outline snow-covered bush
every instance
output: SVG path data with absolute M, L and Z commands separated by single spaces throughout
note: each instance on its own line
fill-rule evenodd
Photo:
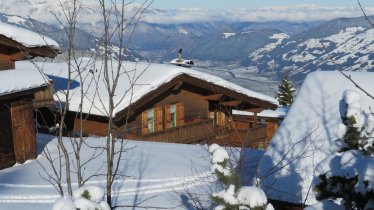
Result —
M 104 201 L 103 202 L 104 196 L 104 191 L 102 188 L 95 186 L 82 186 L 82 187 L 73 192 L 73 197 L 66 197 L 60 198 L 56 200 L 53 206 L 52 210 L 77 210 L 75 209 L 84 210 L 109 210 L 111 209 L 108 204 Z
M 347 209 L 374 209 L 374 141 L 373 137 L 374 123 L 374 119 L 371 113 L 366 113 L 361 110 L 360 95 L 352 90 L 346 90 L 343 94 L 343 100 L 346 105 L 343 111 L 342 123 L 337 130 L 340 138 L 335 142 L 338 149 L 336 153 L 326 157 L 316 168 L 316 172 L 317 176 L 314 180 L 314 189 L 317 193 L 317 199 L 326 202 L 326 200 L 336 201 Z
M 211 197 L 212 197 L 213 202 L 217 205 L 215 209 L 218 210 L 233 210 L 237 209 L 258 210 L 273 210 L 273 206 L 270 204 L 268 204 L 267 198 L 264 192 L 258 187 L 250 186 L 241 187 L 241 182 L 240 178 L 236 173 L 234 169 L 229 166 L 229 155 L 225 149 L 216 144 L 212 144 L 209 148 L 209 152 L 211 153 L 212 157 L 212 173 L 217 176 L 218 181 L 220 181 L 224 186 L 224 190 L 217 193 L 213 193 Z

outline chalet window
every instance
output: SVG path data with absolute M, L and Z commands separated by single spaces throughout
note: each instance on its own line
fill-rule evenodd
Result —
M 142 113 L 142 132 L 143 134 L 150 133 L 157 131 L 159 131 L 163 129 L 163 108 L 160 106 L 156 106 L 158 107 L 152 108 L 147 110 Z
M 154 110 L 153 108 L 148 110 L 147 111 L 147 125 L 148 131 L 149 133 L 154 132 Z
M 171 128 L 176 127 L 177 123 L 177 116 L 176 109 L 177 111 L 176 104 L 172 104 L 171 106 L 170 104 L 170 126 Z
M 179 103 L 168 105 L 165 106 L 165 128 L 171 128 L 179 126 L 184 125 L 184 103 L 182 102 L 180 103 Z
M 210 112 L 210 118 L 214 120 L 213 121 L 214 126 L 224 126 L 225 124 L 226 119 L 225 121 L 225 119 L 226 117 L 224 113 L 219 111 L 214 111 Z

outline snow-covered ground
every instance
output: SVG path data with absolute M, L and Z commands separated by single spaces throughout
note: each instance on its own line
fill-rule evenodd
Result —
M 125 172 L 126 176 L 115 181 L 114 190 L 115 203 L 123 205 L 133 205 L 147 199 L 152 198 L 141 204 L 145 206 L 179 209 L 189 209 L 190 205 L 185 189 L 187 188 L 192 192 L 202 194 L 198 196 L 203 200 L 209 200 L 209 192 L 220 190 L 211 173 L 211 157 L 205 145 L 190 145 L 135 141 L 128 141 L 126 147 L 131 149 L 125 153 L 125 159 L 121 165 L 121 169 Z M 38 149 L 39 155 L 37 160 L 33 160 L 0 171 L 0 210 L 10 210 L 15 209 L 42 210 L 51 209 L 53 202 L 60 196 L 53 186 L 43 179 L 46 175 L 37 161 L 51 171 L 46 159 L 41 155 L 44 144 L 54 156 L 57 156 L 57 140 L 51 136 L 38 135 Z M 249 183 L 255 173 L 257 165 L 263 154 L 261 150 L 245 150 L 244 154 L 245 162 L 243 181 Z M 104 159 L 106 154 L 102 154 L 85 168 L 85 175 L 89 176 L 95 173 L 105 173 Z M 98 176 L 87 182 L 88 185 L 105 186 L 105 176 Z M 99 146 L 104 144 L 105 139 L 91 137 L 86 141 L 89 146 Z M 84 147 L 82 154 L 83 159 L 88 159 L 93 152 L 92 148 Z M 238 157 L 238 150 L 232 148 L 228 150 L 233 161 Z M 76 178 L 73 176 L 73 187 L 77 189 Z M 65 139 L 68 145 L 69 140 Z

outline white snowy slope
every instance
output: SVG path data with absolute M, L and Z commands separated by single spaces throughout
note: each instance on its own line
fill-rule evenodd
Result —
M 226 32 L 222 33 L 223 35 L 223 37 L 221 38 L 225 39 L 230 38 L 228 37 L 234 36 L 237 34 L 235 33 Z
M 264 46 L 264 47 L 257 50 L 252 53 L 251 53 L 249 57 L 255 61 L 262 57 L 262 54 L 269 52 L 274 49 L 279 45 L 283 42 L 282 41 L 290 38 L 290 36 L 284 33 L 280 33 L 278 34 L 274 34 L 268 38 L 276 40 L 276 42 L 268 44 L 269 45 Z
M 17 42 L 25 46 L 26 47 L 34 47 L 49 46 L 55 49 L 59 49 L 59 46 L 57 42 L 50 38 L 34 32 L 23 28 L 8 24 L 0 21 L 0 35 L 2 35 L 12 39 Z
M 33 69 L 22 68 L 18 68 L 15 70 L 6 70 L 0 71 L 0 96 L 14 93 L 15 92 L 46 86 L 49 84 L 49 79 L 37 70 Z
M 115 114 L 132 104 L 151 91 L 157 89 L 159 86 L 168 82 L 179 75 L 185 74 L 198 79 L 224 87 L 245 95 L 269 102 L 275 104 L 279 103 L 272 97 L 250 90 L 229 82 L 219 77 L 204 73 L 191 69 L 171 65 L 142 63 L 124 62 L 121 70 L 122 74 L 119 80 L 117 90 L 115 94 L 114 101 L 117 106 L 114 111 Z M 105 84 L 103 78 L 103 63 L 99 61 L 95 63 L 88 59 L 84 58 L 81 61 L 81 69 L 84 65 L 87 68 L 81 73 L 85 77 L 87 82 L 83 87 L 85 92 L 83 112 L 103 116 L 107 116 L 108 104 L 108 94 L 105 88 Z M 55 89 L 63 91 L 66 89 L 67 67 L 67 63 L 39 63 L 43 68 L 45 73 L 51 77 L 54 81 Z M 72 76 L 73 80 L 71 87 L 72 91 L 72 95 L 69 107 L 70 111 L 78 111 L 80 102 L 79 80 L 77 72 L 73 72 Z M 36 68 L 28 62 L 17 62 L 18 67 L 31 68 Z M 57 92 L 55 99 L 63 99 L 61 92 Z M 111 70 L 117 68 L 117 64 L 113 63 L 110 67 Z M 94 81 L 97 81 L 97 89 Z
M 136 141 L 127 141 L 126 146 L 129 150 L 125 153 L 123 162 L 119 169 L 125 173 L 127 177 L 118 177 L 114 184 L 113 193 L 117 205 L 132 205 L 149 198 L 143 205 L 163 208 L 182 209 L 188 209 L 190 205 L 186 199 L 185 188 L 194 193 L 199 193 L 201 200 L 210 200 L 208 192 L 220 190 L 211 173 L 211 156 L 208 152 L 208 146 Z M 61 197 L 54 187 L 42 178 L 46 176 L 42 168 L 37 162 L 38 160 L 50 174 L 52 170 L 43 156 L 39 154 L 36 160 L 28 161 L 0 171 L 0 209 L 13 210 L 25 209 L 32 210 L 50 210 L 54 201 Z M 245 149 L 245 158 L 247 177 L 253 176 L 258 163 L 263 153 L 262 151 Z M 105 173 L 106 168 L 105 163 L 105 151 L 99 157 L 85 166 L 84 171 L 85 178 L 91 175 Z M 97 147 L 105 145 L 105 138 L 90 138 L 86 140 L 87 145 L 83 146 L 81 155 L 83 161 L 89 159 Z M 57 157 L 57 139 L 51 136 L 38 135 L 38 151 L 40 154 L 45 143 L 53 157 Z M 89 186 L 95 185 L 104 188 L 106 180 L 105 176 L 95 176 L 85 184 Z M 237 161 L 239 152 L 235 149 L 226 148 L 233 161 Z M 77 177 L 72 175 L 73 190 L 77 189 Z M 65 139 L 68 151 L 72 151 L 69 139 Z
M 367 96 L 361 91 L 356 88 L 351 82 L 336 71 L 317 71 L 308 75 L 302 87 L 283 122 L 272 139 L 268 150 L 265 154 L 259 166 L 259 177 L 263 179 L 261 185 L 269 198 L 288 202 L 312 204 L 316 202 L 314 193 L 311 187 L 312 180 L 315 173 L 315 167 L 319 163 L 327 156 L 336 152 L 337 148 L 333 142 L 341 136 L 340 132 L 342 111 L 344 108 L 341 100 L 343 92 L 348 89 L 355 90 L 361 97 L 360 102 L 362 109 L 368 112 L 370 107 L 374 107 L 374 101 Z M 347 72 L 351 77 L 357 83 L 371 94 L 374 95 L 374 73 L 364 72 Z

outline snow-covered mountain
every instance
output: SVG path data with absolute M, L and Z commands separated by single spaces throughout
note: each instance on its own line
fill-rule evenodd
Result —
M 52 38 L 59 43 L 59 44 L 63 52 L 67 45 L 67 40 L 65 32 L 60 28 L 56 25 L 43 23 L 31 18 L 24 18 L 20 16 L 15 15 L 11 15 L 0 13 L 0 21 L 19 26 L 34 31 Z M 81 29 L 77 28 L 75 34 L 74 42 L 74 46 L 77 51 L 88 52 L 100 52 L 100 40 L 93 35 Z M 125 49 L 125 55 L 126 59 L 131 61 L 140 60 L 144 60 L 144 57 L 130 49 Z M 110 44 L 110 50 L 114 56 L 118 56 L 116 55 L 118 47 L 114 44 Z
M 295 81 L 302 82 L 307 73 L 318 70 L 333 70 L 340 68 L 344 70 L 361 71 L 374 71 L 374 30 L 364 18 L 340 18 L 322 24 L 315 28 L 306 31 L 290 38 L 287 38 L 273 45 L 268 45 L 250 54 L 246 64 L 252 66 L 257 66 L 263 73 L 275 75 L 282 77 L 286 69 Z M 328 57 L 330 53 L 332 60 Z M 334 61 L 338 65 L 334 66 Z
M 141 22 L 137 23 L 135 32 L 131 26 L 127 28 L 128 35 L 126 37 L 132 40 L 126 40 L 125 44 L 128 48 L 133 49 L 145 56 L 148 60 L 159 62 L 166 62 L 174 58 L 177 52 L 180 48 L 184 48 L 184 56 L 196 60 L 205 60 L 220 61 L 234 63 L 243 61 L 247 55 L 255 50 L 275 41 L 269 37 L 281 31 L 290 34 L 297 34 L 314 26 L 320 22 L 304 22 L 270 21 L 266 22 L 246 21 L 240 19 L 232 20 L 233 17 L 246 12 L 244 11 L 228 11 L 224 14 L 215 14 L 216 12 L 194 9 L 161 10 L 151 7 L 147 7 L 142 13 L 143 18 Z M 29 17 L 55 27 L 47 32 L 58 31 L 59 22 L 56 19 L 64 20 L 62 8 L 59 1 L 41 0 L 18 0 L 12 1 L 0 0 L 0 11 L 6 14 L 17 15 L 24 17 Z M 96 1 L 81 0 L 77 27 L 82 30 L 78 32 L 90 36 L 100 37 L 103 33 L 102 26 L 102 18 L 99 5 Z M 141 6 L 138 4 L 130 4 L 126 6 L 127 15 L 133 16 Z M 78 38 L 76 44 L 84 48 L 91 48 L 91 44 Z M 237 35 L 222 39 L 224 33 L 234 33 Z M 12 21 L 23 25 L 27 24 L 22 20 Z
M 290 71 L 291 78 L 300 83 L 309 71 L 337 69 L 327 57 L 326 49 L 343 70 L 354 70 L 373 71 L 374 67 L 372 50 L 374 42 L 374 31 L 363 18 L 341 18 L 326 22 L 320 21 L 309 22 L 267 21 L 246 21 L 221 18 L 222 14 L 204 14 L 210 12 L 197 9 L 161 10 L 149 7 L 143 13 L 144 19 L 136 25 L 134 32 L 130 25 L 125 46 L 138 52 L 148 59 L 155 62 L 167 62 L 176 57 L 178 49 L 183 48 L 183 56 L 186 58 L 217 65 L 235 64 L 250 68 L 257 67 L 260 73 L 281 78 L 285 70 Z M 23 19 L 17 16 L 0 15 L 0 20 L 18 25 L 44 33 L 57 39 L 64 40 L 63 35 L 60 31 L 56 19 L 49 11 L 53 11 L 57 17 L 62 17 L 63 13 L 58 1 L 40 0 L 18 0 L 12 1 L 0 0 L 0 11 L 9 14 L 15 14 L 25 17 L 30 17 L 37 20 Z M 98 38 L 102 35 L 100 8 L 95 1 L 83 0 L 79 17 L 78 30 L 75 45 L 84 50 L 97 49 Z M 132 4 L 127 7 L 128 15 L 133 15 L 141 5 Z M 132 59 L 142 57 L 133 52 L 127 52 Z M 246 11 L 237 11 L 238 14 L 245 15 Z M 228 11 L 226 16 L 235 14 Z M 325 44 L 326 50 L 322 47 L 321 42 Z

